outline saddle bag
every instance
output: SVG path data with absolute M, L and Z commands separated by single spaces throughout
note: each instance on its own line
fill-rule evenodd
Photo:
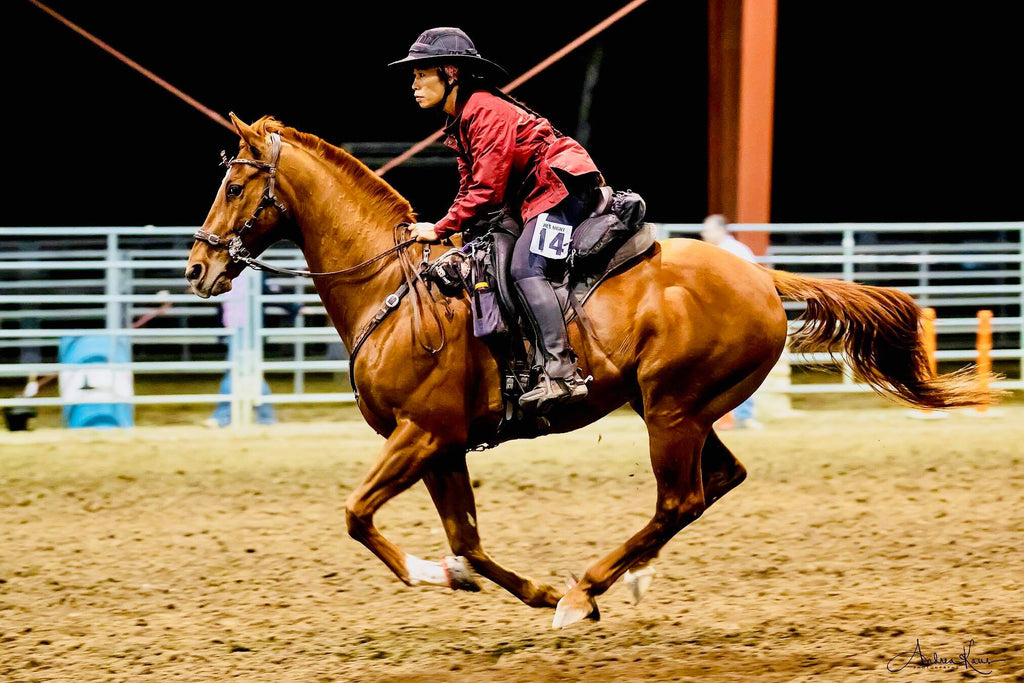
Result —
M 497 280 L 491 267 L 491 261 L 493 248 L 475 248 L 470 258 L 470 281 L 472 301 L 473 323 L 474 337 L 485 339 L 505 334 L 508 330 L 502 310 Z
M 584 262 L 602 252 L 614 242 L 627 238 L 633 232 L 617 217 L 612 213 L 585 219 L 575 230 L 570 251 L 571 265 Z
M 605 213 L 585 219 L 574 231 L 569 257 L 569 265 L 571 269 L 585 268 L 600 254 L 611 251 L 624 243 L 635 233 L 642 223 L 646 211 L 645 202 L 637 193 L 628 190 L 614 192 Z
M 627 189 L 627 190 L 614 192 L 610 204 L 610 212 L 615 215 L 630 229 L 634 231 L 638 229 L 646 215 L 646 203 L 639 194 Z

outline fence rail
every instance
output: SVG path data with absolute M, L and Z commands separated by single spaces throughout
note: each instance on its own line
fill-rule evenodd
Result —
M 128 338 L 134 351 L 131 362 L 87 364 L 89 368 L 173 377 L 182 374 L 232 375 L 232 395 L 193 393 L 130 396 L 127 401 L 136 404 L 177 404 L 231 401 L 235 424 L 248 424 L 253 406 L 261 402 L 302 404 L 354 401 L 350 391 L 311 391 L 304 380 L 309 373 L 347 374 L 347 357 L 309 280 L 270 277 L 273 294 L 251 286 L 247 305 L 253 326 L 233 331 L 218 327 L 217 300 L 201 301 L 185 290 L 182 272 L 194 227 L 54 227 L 0 228 L 0 379 L 53 374 L 87 365 L 60 363 L 53 352 L 62 338 L 95 335 Z M 855 224 L 783 224 L 732 226 L 736 231 L 765 230 L 771 232 L 771 248 L 759 261 L 792 272 L 898 287 L 937 312 L 938 362 L 966 364 L 978 357 L 971 343 L 977 310 L 994 310 L 992 358 L 1011 370 L 1002 388 L 1024 390 L 1024 222 L 859 225 Z M 867 387 L 840 373 L 835 381 L 790 384 L 792 394 L 867 391 Z M 260 397 L 260 377 L 266 373 L 291 375 L 293 390 Z M 306 266 L 298 249 L 276 248 L 265 256 L 270 263 L 286 267 Z M 0 406 L 64 406 L 62 397 L 17 397 L 0 397 Z M 661 237 L 694 237 L 702 226 L 690 224 L 659 224 Z M 793 366 L 831 362 L 828 354 L 787 354 L 786 359 Z M 234 334 L 239 352 L 226 361 L 221 339 Z M 158 310 L 162 311 L 149 327 L 132 328 L 132 321 Z M 787 309 L 794 318 L 803 304 L 787 302 Z M 176 358 L 154 358 L 157 349 Z M 287 307 L 299 307 L 292 322 Z M 339 377 L 339 387 L 347 390 L 349 384 Z

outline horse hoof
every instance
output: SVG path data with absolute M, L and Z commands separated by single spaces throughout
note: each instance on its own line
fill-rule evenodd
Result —
M 441 563 L 450 587 L 454 590 L 459 590 L 471 592 L 481 592 L 481 586 L 477 579 L 479 578 L 465 558 L 460 556 L 447 556 L 442 558 Z
M 656 572 L 653 566 L 649 565 L 635 571 L 629 570 L 625 573 L 623 580 L 631 595 L 634 605 L 638 605 L 641 601 L 643 596 L 651 584 Z
M 560 629 L 585 619 L 600 621 L 600 614 L 595 598 L 573 587 L 558 602 L 552 624 L 552 628 Z
M 527 606 L 538 608 L 555 608 L 564 593 L 549 585 L 539 585 L 526 602 Z

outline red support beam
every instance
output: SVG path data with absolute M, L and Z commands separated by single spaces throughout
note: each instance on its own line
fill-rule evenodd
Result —
M 742 14 L 739 121 L 739 137 L 737 183 L 737 208 L 735 223 L 770 223 L 776 38 L 777 0 L 744 0 Z M 766 253 L 769 242 L 769 232 L 740 233 L 738 238 L 745 242 L 758 254 Z
M 723 214 L 731 220 L 735 218 L 737 205 L 737 172 L 740 53 L 740 31 L 743 0 L 708 0 L 708 155 L 707 214 Z

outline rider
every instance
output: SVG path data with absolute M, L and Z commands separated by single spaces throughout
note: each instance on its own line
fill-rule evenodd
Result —
M 543 360 L 543 371 L 536 387 L 523 394 L 519 403 L 525 407 L 538 407 L 550 401 L 569 402 L 584 399 L 589 391 L 577 371 L 576 357 L 569 344 L 564 318 L 551 281 L 563 275 L 572 229 L 589 216 L 597 202 L 603 178 L 586 150 L 576 141 L 555 130 L 548 120 L 497 89 L 495 80 L 508 77 L 502 67 L 480 56 L 470 38 L 459 28 L 443 27 L 426 30 L 417 38 L 406 57 L 387 66 L 413 68 L 413 95 L 421 109 L 438 108 L 448 115 L 445 144 L 457 153 L 461 188 L 446 215 L 435 223 L 419 222 L 410 226 L 414 237 L 421 242 L 435 242 L 456 231 L 464 230 L 488 213 L 507 207 L 523 224 L 523 231 L 515 244 L 510 271 L 523 308 L 532 327 L 535 344 Z

